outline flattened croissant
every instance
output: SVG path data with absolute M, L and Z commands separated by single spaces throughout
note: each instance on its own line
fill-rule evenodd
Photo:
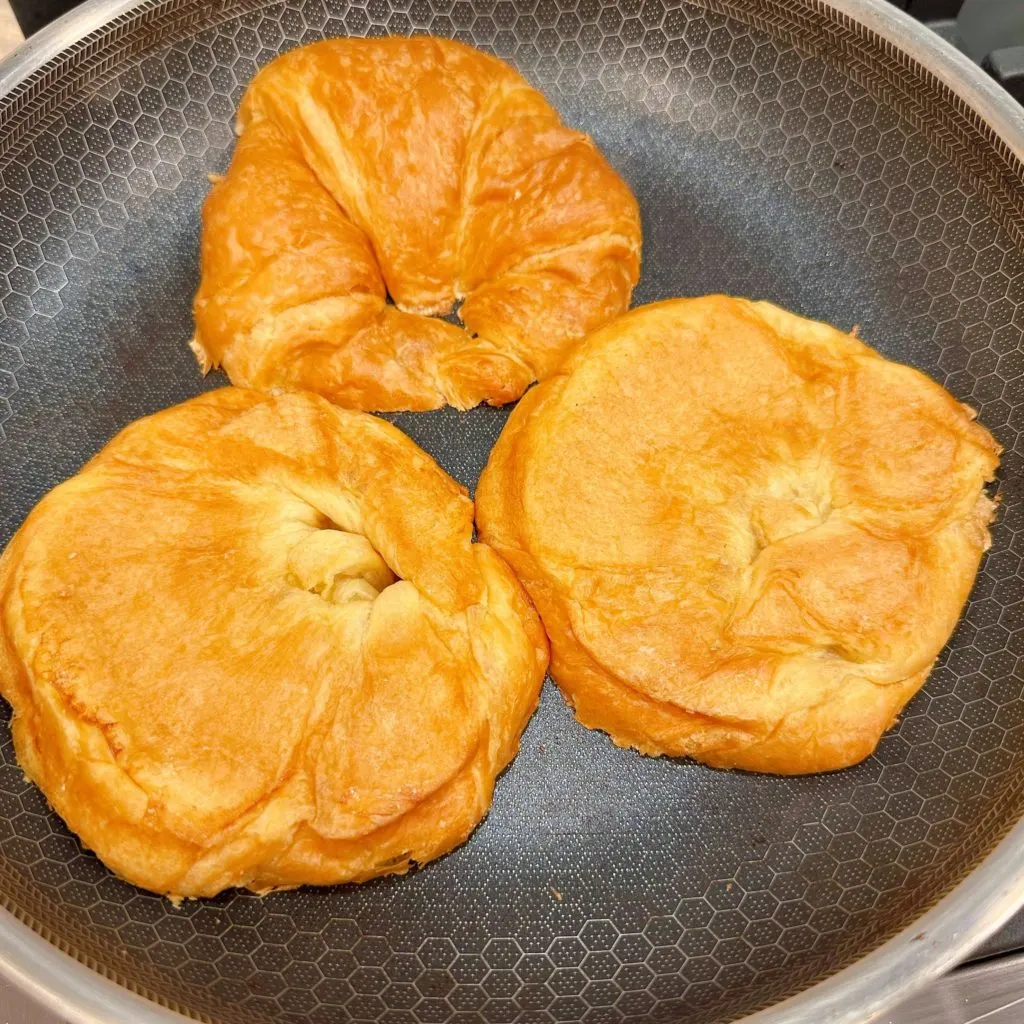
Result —
M 626 309 L 639 271 L 640 229 L 637 204 L 628 187 L 585 135 L 565 127 L 547 101 L 504 62 L 448 39 L 336 39 L 298 49 L 276 60 L 255 78 L 239 112 L 240 138 L 227 176 L 214 186 L 203 211 L 202 282 L 195 302 L 196 336 L 192 345 L 204 369 L 221 364 L 236 385 L 309 389 L 347 407 L 371 410 L 425 410 L 449 404 L 462 408 L 515 401 L 534 380 L 550 374 L 583 335 Z M 439 319 L 459 301 L 463 329 Z
M 994 505 L 983 489 L 998 467 L 999 444 L 950 394 L 916 370 L 890 362 L 850 335 L 771 305 L 718 295 L 662 302 L 638 308 L 590 336 L 559 374 L 531 391 L 512 413 L 481 478 L 476 495 L 480 536 L 507 558 L 538 607 L 552 644 L 552 674 L 583 724 L 608 732 L 616 743 L 648 753 L 691 757 L 718 766 L 788 774 L 836 770 L 866 758 L 925 679 L 958 620 L 988 543 Z
M 489 808 L 494 778 L 515 753 L 520 733 L 536 703 L 548 656 L 541 625 L 508 567 L 485 545 L 471 543 L 472 505 L 455 482 L 396 428 L 376 418 L 343 410 L 309 394 L 271 395 L 227 387 L 131 424 L 78 473 L 44 498 L 0 557 L 0 691 L 15 709 L 12 729 L 18 760 L 72 830 L 121 877 L 154 891 L 181 896 L 211 896 L 228 887 L 270 888 L 364 880 L 431 860 L 464 841 Z

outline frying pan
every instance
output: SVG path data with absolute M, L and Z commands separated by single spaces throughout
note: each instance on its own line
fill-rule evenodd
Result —
M 1019 665 L 1024 651 L 1024 350 L 1024 115 L 977 70 L 906 16 L 872 0 L 350 0 L 95 0 L 29 42 L 0 68 L 0 541 L 6 541 L 36 501 L 131 420 L 225 382 L 199 376 L 188 348 L 200 211 L 209 172 L 224 169 L 232 147 L 232 116 L 247 80 L 283 49 L 326 36 L 422 31 L 455 36 L 511 60 L 577 125 L 590 132 L 637 192 L 645 222 L 644 267 L 636 302 L 719 290 L 763 298 L 859 332 L 886 355 L 919 366 L 977 409 L 1005 447 L 994 541 L 962 621 L 925 688 L 867 762 L 839 774 L 783 779 L 716 771 L 692 763 L 642 758 L 577 725 L 549 683 L 514 764 L 498 782 L 492 814 L 462 849 L 410 876 L 359 886 L 258 896 L 236 893 L 180 907 L 119 882 L 70 835 L 18 769 L 4 728 L 0 752 L 0 964 L 9 976 L 72 1020 L 154 1024 L 182 1015 L 223 1024 L 378 1022 L 385 1024 L 609 1024 L 665 1021 L 851 1024 L 869 1017 L 960 959 L 1024 900 L 1024 703 Z M 390 417 L 471 489 L 505 418 L 505 409 Z

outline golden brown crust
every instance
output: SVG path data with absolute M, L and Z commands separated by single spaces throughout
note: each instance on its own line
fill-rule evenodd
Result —
M 785 773 L 811 772 L 845 767 L 867 756 L 927 675 L 962 610 L 987 543 L 993 504 L 982 490 L 997 468 L 999 447 L 970 411 L 916 370 L 887 361 L 853 337 L 764 303 L 714 296 L 665 302 L 637 309 L 590 335 L 558 375 L 535 387 L 514 410 L 483 474 L 476 497 L 479 533 L 511 563 L 539 609 L 551 640 L 553 674 L 582 722 L 646 753 L 691 756 L 715 765 Z
M 214 185 L 203 211 L 202 280 L 195 304 L 197 333 L 193 345 L 203 369 L 222 364 L 235 385 L 305 388 L 351 408 L 389 410 L 501 404 L 518 398 L 533 380 L 549 375 L 584 334 L 626 309 L 639 271 L 640 229 L 638 206 L 629 189 L 586 136 L 565 127 L 545 99 L 503 62 L 457 42 L 425 37 L 335 40 L 309 45 L 280 57 L 255 77 L 239 113 L 240 138 L 228 174 Z M 464 330 L 431 316 L 449 312 L 458 299 Z
M 488 809 L 494 778 L 513 755 L 538 694 L 548 655 L 540 623 L 508 567 L 485 545 L 471 543 L 472 504 L 428 456 L 391 425 L 307 394 L 267 395 L 231 387 L 201 397 L 128 426 L 79 473 L 40 501 L 0 560 L 0 689 L 14 707 L 13 733 L 19 761 L 73 830 L 120 876 L 149 889 L 174 895 L 209 896 L 229 886 L 270 887 L 367 879 L 432 859 L 463 841 Z

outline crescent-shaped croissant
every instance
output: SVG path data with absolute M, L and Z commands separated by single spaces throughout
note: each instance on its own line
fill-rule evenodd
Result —
M 275 60 L 252 82 L 239 109 L 239 140 L 227 175 L 214 185 L 203 213 L 202 278 L 195 304 L 196 334 L 192 346 L 204 369 L 221 364 L 235 385 L 308 389 L 346 407 L 384 411 L 501 404 L 517 399 L 534 380 L 550 375 L 583 335 L 625 310 L 639 273 L 640 223 L 635 197 L 587 136 L 564 126 L 546 99 L 505 63 L 460 43 L 428 37 L 330 40 L 298 49 Z M 461 327 L 441 319 L 457 305 Z

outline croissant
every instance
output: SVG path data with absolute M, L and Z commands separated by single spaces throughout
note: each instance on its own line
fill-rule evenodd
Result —
M 319 397 L 225 388 L 139 421 L 122 432 L 78 474 L 43 498 L 0 558 L 0 689 L 14 708 L 13 737 L 19 762 L 74 832 L 118 875 L 140 886 L 174 896 L 210 896 L 231 885 L 255 890 L 364 880 L 431 860 L 463 841 L 487 811 L 496 775 L 515 753 L 520 732 L 535 706 L 548 657 L 540 622 L 508 567 L 489 547 L 471 542 L 472 506 L 459 486 L 397 429 L 374 417 L 337 408 Z
M 640 226 L 636 199 L 587 136 L 565 127 L 544 97 L 502 61 L 456 42 L 428 37 L 330 40 L 300 48 L 275 60 L 255 77 L 240 106 L 238 143 L 226 176 L 214 185 L 203 210 L 201 283 L 195 302 L 194 350 L 204 371 L 220 364 L 237 385 L 309 389 L 347 407 L 369 410 L 416 410 L 513 402 L 534 380 L 549 375 L 584 334 L 626 309 L 639 272 Z M 462 327 L 438 318 L 456 308 Z
M 514 410 L 492 454 L 476 494 L 479 535 L 507 558 L 534 599 L 551 640 L 553 675 L 582 722 L 643 753 L 693 757 L 713 765 L 789 774 L 838 769 L 866 758 L 926 677 L 957 621 L 987 546 L 994 505 L 983 489 L 997 469 L 999 446 L 968 409 L 918 371 L 886 360 L 852 336 L 761 302 L 714 296 L 644 306 L 594 332 L 559 373 L 532 390 Z

